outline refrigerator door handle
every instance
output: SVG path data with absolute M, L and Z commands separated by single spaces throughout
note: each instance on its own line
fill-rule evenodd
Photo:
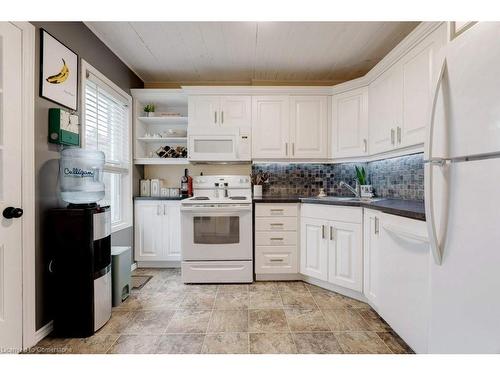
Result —
M 435 87 L 430 114 L 430 119 L 428 128 L 425 152 L 425 160 L 427 161 L 424 166 L 424 186 L 425 206 L 426 220 L 428 231 L 428 235 L 432 253 L 436 264 L 441 265 L 442 261 L 442 249 L 439 243 L 435 222 L 434 213 L 433 180 L 433 168 L 436 164 L 440 166 L 444 166 L 444 159 L 434 158 L 432 157 L 435 112 L 439 90 L 441 88 L 443 79 L 447 68 L 446 58 L 444 58 Z

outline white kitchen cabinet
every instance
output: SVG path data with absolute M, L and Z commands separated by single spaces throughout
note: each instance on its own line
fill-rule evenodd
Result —
M 436 79 L 437 57 L 439 51 L 445 43 L 445 26 L 439 28 L 410 50 L 398 61 L 373 81 L 369 87 L 369 103 L 370 153 L 375 154 L 395 149 L 417 145 L 424 142 L 430 112 L 432 83 Z
M 291 148 L 290 153 L 291 158 L 302 159 L 312 158 L 313 159 L 327 158 L 328 154 L 328 127 L 327 96 L 290 96 L 290 143 L 289 147 Z
M 403 147 L 410 146 L 423 143 L 425 139 L 427 126 L 429 119 L 432 96 L 432 85 L 433 79 L 439 68 L 437 65 L 437 56 L 440 49 L 445 43 L 445 33 L 444 26 L 433 33 L 406 54 L 401 60 L 403 79 L 403 116 L 401 124 L 401 129 L 396 129 L 397 133 L 397 145 Z
M 379 270 L 380 264 L 379 260 L 380 254 L 380 212 L 366 209 L 365 208 L 364 213 L 363 251 L 363 289 L 365 297 L 367 298 L 373 308 L 378 311 L 378 306 Z
M 252 99 L 252 157 L 258 159 L 288 158 L 290 154 L 289 141 L 289 122 L 290 108 L 288 96 L 254 96 Z
M 425 222 L 387 214 L 379 214 L 380 242 L 378 248 L 378 270 L 377 311 L 382 317 L 412 349 L 419 353 L 427 353 L 428 347 L 430 308 L 430 269 L 432 257 L 427 237 L 427 230 Z
M 301 273 L 305 275 L 329 282 L 335 285 L 361 292 L 363 279 L 362 226 L 362 209 L 355 207 L 343 207 L 309 204 L 303 204 L 301 211 Z
M 190 95 L 188 99 L 188 109 L 189 127 L 209 127 L 213 126 L 222 127 L 247 127 L 251 125 L 251 96 L 225 95 L 221 96 L 213 95 Z
M 396 132 L 398 127 L 401 127 L 403 104 L 402 91 L 403 77 L 401 64 L 396 63 L 371 83 L 369 87 L 369 135 L 370 153 L 375 154 L 392 150 L 396 145 Z
M 155 200 L 139 200 L 135 202 L 135 216 L 134 220 L 135 240 L 134 252 L 136 261 L 179 261 L 181 257 L 180 234 L 180 202 L 175 201 Z
M 368 87 L 363 87 L 332 96 L 332 132 L 331 136 L 332 154 L 332 158 L 340 158 L 364 156 L 368 154 Z
M 276 204 L 266 203 L 257 203 L 255 206 L 255 273 L 258 279 L 264 279 L 269 280 L 274 279 L 272 275 L 277 274 L 284 276 L 288 275 L 295 279 L 298 272 L 298 227 L 298 205 L 295 203 L 280 203 Z
M 301 217 L 301 248 L 300 252 L 301 256 L 300 267 L 300 271 L 302 274 L 326 281 L 328 280 L 328 241 L 326 236 L 326 232 L 328 225 L 328 221 L 320 219 L 305 217 Z
M 330 221 L 328 224 L 329 251 L 328 258 L 328 280 L 330 283 L 361 292 L 362 290 L 363 271 L 362 236 L 362 229 L 360 224 L 350 223 L 346 223 L 339 221 Z

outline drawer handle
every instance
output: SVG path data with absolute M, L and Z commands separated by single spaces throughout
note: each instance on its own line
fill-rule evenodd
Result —
M 272 258 L 268 260 L 271 262 L 282 262 L 285 260 L 281 258 Z
M 274 226 L 282 226 L 285 224 L 281 223 L 272 223 L 269 225 Z
M 270 238 L 271 241 L 282 241 L 285 239 L 283 238 Z

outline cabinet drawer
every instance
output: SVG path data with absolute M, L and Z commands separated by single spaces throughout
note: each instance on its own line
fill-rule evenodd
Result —
M 277 217 L 282 216 L 284 217 L 297 216 L 298 210 L 298 205 L 294 203 L 278 204 L 272 204 L 263 203 L 255 205 L 255 217 Z
M 331 220 L 354 223 L 362 223 L 362 207 L 351 207 L 330 205 L 318 204 L 302 204 L 301 211 L 301 217 L 315 218 L 316 219 Z
M 281 217 L 272 218 L 274 217 L 269 218 L 265 217 L 257 217 L 255 221 L 255 231 L 297 231 L 297 217 Z
M 272 231 L 268 232 L 255 232 L 255 246 L 273 246 L 296 245 L 297 243 L 297 233 L 292 231 L 288 232 L 283 231 L 281 232 Z
M 255 250 L 255 273 L 258 274 L 291 273 L 298 273 L 297 250 L 297 246 L 281 246 L 277 247 L 257 246 Z

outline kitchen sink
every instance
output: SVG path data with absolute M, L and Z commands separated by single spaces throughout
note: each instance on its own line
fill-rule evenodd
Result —
M 341 202 L 359 202 L 370 203 L 382 200 L 384 198 L 371 198 L 351 197 L 338 197 L 331 196 L 327 197 L 318 197 L 318 199 L 331 201 L 336 202 L 334 201 Z

